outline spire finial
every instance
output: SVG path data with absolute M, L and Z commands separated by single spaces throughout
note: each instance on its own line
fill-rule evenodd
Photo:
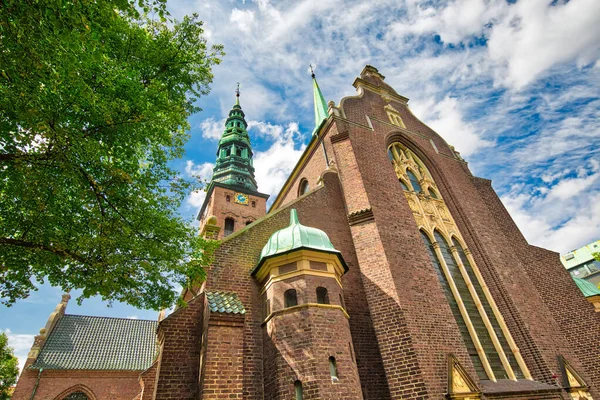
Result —
M 312 64 L 311 63 L 310 68 L 313 84 L 314 109 L 315 113 L 315 127 L 319 127 L 322 121 L 328 118 L 327 106 L 323 96 L 316 80 Z
M 237 87 L 235 91 L 236 95 L 236 105 L 239 105 L 240 89 L 240 84 L 241 83 L 237 82 Z
M 296 209 L 291 209 L 290 214 L 290 226 L 292 225 L 299 224 L 298 216 L 297 213 Z

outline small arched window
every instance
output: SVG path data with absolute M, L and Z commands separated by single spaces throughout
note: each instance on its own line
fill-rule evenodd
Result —
M 224 236 L 227 236 L 233 233 L 235 224 L 235 221 L 231 218 L 227 218 L 225 219 Z
M 428 192 L 429 192 L 430 197 L 434 198 L 432 199 L 437 199 L 439 198 L 433 189 L 429 188 Z
M 298 305 L 297 297 L 297 293 L 295 289 L 289 289 L 285 291 L 284 296 L 284 304 L 285 308 L 292 307 Z
M 231 200 L 231 196 L 230 195 L 226 195 L 226 202 L 230 202 Z
M 306 193 L 310 190 L 308 182 L 306 179 L 302 179 L 299 186 L 299 190 L 298 195 L 300 196 Z
M 335 357 L 331 356 L 330 358 L 329 356 L 329 362 L 330 372 L 331 378 L 333 382 L 337 382 L 339 379 L 338 380 L 337 366 Z
M 407 170 L 407 174 L 409 178 L 411 184 L 415 192 L 419 193 L 422 192 L 422 189 L 419 183 L 419 181 L 415 174 L 410 170 Z
M 320 304 L 330 304 L 328 293 L 327 289 L 323 287 L 319 287 L 316 289 L 317 299 L 317 303 Z
M 300 380 L 296 380 L 294 384 L 295 392 L 295 400 L 303 400 L 303 393 L 302 384 Z
M 63 398 L 65 399 L 62 400 L 89 400 L 89 398 L 84 392 L 80 391 L 75 391 L 77 392 L 74 392 Z
M 250 225 L 253 221 L 249 220 L 247 221 L 246 222 L 246 226 Z
M 237 149 L 236 147 L 236 155 L 240 157 L 242 156 L 242 149 L 238 147 Z

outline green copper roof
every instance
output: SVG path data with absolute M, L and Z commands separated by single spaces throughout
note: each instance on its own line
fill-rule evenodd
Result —
M 34 364 L 28 368 L 34 369 L 89 370 L 130 370 L 141 371 L 150 367 L 157 353 L 156 338 L 157 321 L 117 318 L 71 315 L 63 315 L 50 333 Z
M 212 181 L 219 182 L 224 184 L 236 186 L 240 188 L 254 191 L 258 190 L 254 174 L 253 159 L 252 161 L 253 154 L 247 128 L 248 124 L 245 120 L 245 115 L 239 103 L 239 90 L 236 93 L 236 103 L 230 111 L 225 124 L 225 129 L 218 145 L 217 156 L 213 174 Z
M 599 289 L 592 283 L 580 278 L 573 277 L 574 280 L 577 285 L 585 297 L 589 297 L 593 296 L 600 295 L 600 289 Z
M 328 115 L 326 102 L 322 94 L 315 77 L 314 73 L 312 74 L 313 86 L 314 103 L 315 119 L 315 126 L 318 127 L 324 119 L 327 119 Z
M 239 314 L 245 315 L 246 311 L 241 301 L 235 292 L 213 291 L 207 291 L 206 296 L 208 303 L 211 312 Z
M 257 272 L 260 267 L 266 259 L 291 252 L 295 250 L 307 249 L 336 254 L 339 258 L 342 265 L 347 271 L 347 267 L 339 251 L 335 249 L 326 233 L 321 230 L 314 228 L 305 226 L 299 223 L 297 212 L 295 209 L 290 209 L 290 226 L 273 233 L 262 250 L 258 264 L 253 273 Z

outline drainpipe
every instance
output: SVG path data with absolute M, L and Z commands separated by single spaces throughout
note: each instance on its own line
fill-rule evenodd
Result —
M 38 387 L 42 372 L 43 372 L 43 368 L 40 368 L 36 382 L 31 395 L 30 400 L 33 400 L 37 389 Z

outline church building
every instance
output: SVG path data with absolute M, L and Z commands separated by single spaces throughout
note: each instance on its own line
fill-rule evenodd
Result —
M 313 73 L 315 127 L 308 146 L 266 213 L 268 195 L 261 193 L 255 179 L 252 147 L 238 93 L 217 149 L 214 173 L 198 216 L 203 237 L 222 241 L 203 285 L 182 293 L 188 305 L 154 321 L 70 315 L 66 311 L 69 295 L 65 295 L 34 342 L 14 394 L 14 400 L 184 400 L 245 399 L 249 400 L 524 399 L 600 400 L 600 317 L 565 270 L 557 253 L 528 244 L 487 179 L 474 176 L 455 148 L 411 113 L 407 99 L 387 84 L 378 69 L 367 65 L 353 83 L 357 94 L 326 104 Z

